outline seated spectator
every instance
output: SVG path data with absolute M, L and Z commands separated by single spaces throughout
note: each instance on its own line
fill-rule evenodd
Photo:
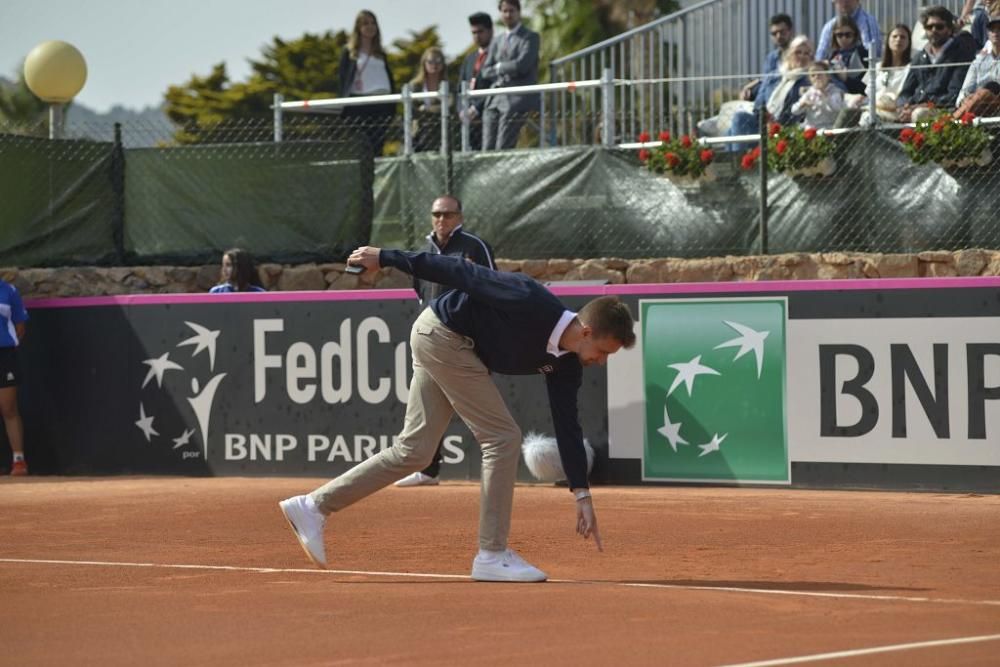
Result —
M 855 94 L 864 94 L 865 87 L 862 80 L 868 67 L 868 50 L 862 43 L 857 24 L 848 16 L 842 16 L 834 19 L 833 35 L 835 46 L 829 59 L 830 64 L 836 75 L 844 84 L 848 93 Z
M 877 57 L 881 55 L 879 51 L 882 39 L 879 25 L 875 18 L 860 7 L 860 0 L 833 0 L 836 10 L 837 17 L 827 22 L 823 27 L 816 51 L 816 59 L 823 60 L 829 60 L 836 46 L 833 40 L 834 25 L 838 17 L 849 17 L 853 20 L 860 33 L 862 45 L 871 46 L 872 56 Z
M 440 98 L 422 100 L 416 104 L 411 130 L 413 134 L 413 149 L 417 151 L 436 150 L 441 146 L 441 107 Z M 437 92 L 445 76 L 445 61 L 443 51 L 437 47 L 430 47 L 422 53 L 419 72 L 410 83 L 412 92 Z
M 931 103 L 938 108 L 953 109 L 971 62 L 975 56 L 975 42 L 968 32 L 955 33 L 955 16 L 946 8 L 940 5 L 928 7 L 922 11 L 920 22 L 928 37 L 927 43 L 912 62 L 914 66 L 908 74 L 897 100 L 900 122 L 915 120 L 914 111 Z
M 814 51 L 811 41 L 804 35 L 799 35 L 790 42 L 781 67 L 781 77 L 767 100 L 765 105 L 770 118 L 783 125 L 801 121 L 803 117 L 794 113 L 791 109 L 799 99 L 802 91 L 809 86 L 808 68 L 814 61 Z M 753 113 L 737 112 L 733 117 L 729 136 L 755 134 L 759 132 L 757 119 Z
M 844 106 L 844 96 L 840 88 L 832 82 L 830 67 L 825 62 L 817 61 L 808 67 L 808 76 L 811 86 L 803 90 L 799 99 L 791 107 L 792 115 L 805 115 L 804 126 L 820 129 L 827 129 L 833 127 L 839 113 Z
M 210 293 L 253 292 L 261 292 L 266 291 L 261 286 L 258 272 L 251 254 L 239 248 L 233 248 L 224 252 L 222 259 L 220 274 L 220 283 L 210 289 Z
M 967 73 L 956 102 L 959 107 L 978 90 L 984 90 L 984 86 L 990 82 L 1000 82 L 1000 14 L 989 18 L 987 26 L 989 38 L 986 46 L 975 58 Z M 989 95 L 980 94 L 981 103 L 989 101 Z M 971 111 L 977 115 L 985 115 L 986 108 L 979 111 Z
M 874 82 L 867 72 L 863 78 L 866 94 L 849 98 L 848 107 L 843 110 L 837 119 L 836 127 L 851 127 L 858 124 L 866 128 L 874 124 L 870 114 L 868 95 L 875 94 L 876 115 L 884 122 L 898 122 L 898 112 L 896 101 L 903 84 L 907 77 L 912 56 L 912 32 L 906 24 L 897 24 L 887 36 L 881 61 L 877 63 Z
M 960 29 L 966 25 L 970 25 L 970 31 L 976 43 L 978 49 L 984 48 L 988 39 L 988 25 L 989 17 L 1000 15 L 1000 0 L 965 0 L 957 25 Z
M 746 84 L 741 91 L 741 99 L 754 102 L 756 108 L 762 107 L 775 86 L 780 79 L 780 66 L 793 34 L 793 21 L 787 14 L 776 14 L 769 19 L 769 32 L 772 43 L 775 48 L 766 54 L 762 79 L 756 79 Z
M 780 67 L 793 33 L 792 19 L 786 14 L 776 14 L 769 19 L 770 37 L 775 48 L 766 54 L 762 78 L 753 80 L 744 85 L 740 93 L 740 99 L 725 102 L 720 106 L 719 113 L 698 123 L 698 132 L 700 136 L 721 136 L 729 132 L 734 114 L 738 111 L 749 112 L 763 107 L 774 88 L 781 79 Z

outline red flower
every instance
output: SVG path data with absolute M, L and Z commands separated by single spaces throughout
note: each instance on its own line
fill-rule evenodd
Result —
M 777 123 L 771 123 L 769 126 L 769 136 L 775 136 L 779 134 L 781 130 L 781 125 Z
M 925 141 L 926 138 L 924 134 L 919 132 L 917 132 L 913 135 L 912 142 L 915 148 L 919 149 Z
M 916 131 L 912 128 L 907 127 L 900 132 L 899 139 L 902 143 L 909 143 L 912 139 Z
M 741 163 L 741 168 L 745 170 L 752 169 L 756 160 L 752 152 L 744 154 L 742 158 Z
M 754 160 L 760 157 L 761 153 L 761 148 L 759 145 L 754 147 L 751 151 L 751 156 L 752 154 Z
M 966 125 L 971 125 L 976 117 L 974 113 L 970 112 L 965 112 L 961 117 L 961 122 Z
M 683 135 L 681 138 L 681 145 L 685 148 L 690 148 L 692 144 L 691 138 L 687 135 Z
M 659 140 L 665 143 L 671 141 L 671 136 L 669 131 L 663 131 L 659 132 Z
M 664 157 L 666 161 L 670 167 L 675 167 L 680 163 L 680 159 L 675 153 L 671 152 L 667 152 Z
M 647 162 L 651 155 L 650 151 L 646 149 L 640 149 L 638 155 L 639 160 L 643 163 Z
M 945 125 L 943 121 L 937 121 L 933 123 L 931 128 L 934 133 L 940 133 L 944 129 Z
M 803 133 L 804 138 L 809 142 L 817 136 L 817 130 L 811 127 L 805 129 Z
M 639 143 L 645 143 L 650 141 L 650 134 L 644 131 L 639 134 L 638 139 Z
M 782 139 L 777 142 L 775 146 L 775 150 L 778 155 L 783 155 L 786 151 L 788 147 L 788 141 Z
M 705 149 L 700 152 L 700 159 L 702 163 L 707 164 L 711 162 L 714 158 L 714 152 L 710 149 Z

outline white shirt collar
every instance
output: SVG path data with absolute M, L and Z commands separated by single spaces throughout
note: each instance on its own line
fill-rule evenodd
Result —
M 569 353 L 569 351 L 559 349 L 559 342 L 564 332 L 572 322 L 577 314 L 566 309 L 560 318 L 548 340 L 546 351 L 553 356 L 558 357 Z

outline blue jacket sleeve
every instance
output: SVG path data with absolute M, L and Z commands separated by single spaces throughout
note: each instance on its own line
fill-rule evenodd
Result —
M 583 444 L 583 438 L 578 416 L 578 394 L 582 381 L 582 368 L 576 358 L 572 357 L 558 363 L 558 370 L 546 376 L 546 384 L 560 458 L 568 482 L 571 489 L 589 488 L 586 454 Z
M 501 272 L 470 262 L 458 256 L 445 256 L 421 252 L 381 249 L 379 261 L 381 266 L 396 268 L 422 280 L 438 283 L 462 291 L 479 300 L 503 307 L 508 310 L 530 309 L 538 303 L 531 298 L 533 292 L 531 279 L 520 274 Z

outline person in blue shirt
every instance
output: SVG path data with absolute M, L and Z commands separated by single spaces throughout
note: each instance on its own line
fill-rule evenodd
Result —
M 220 283 L 210 289 L 210 293 L 251 292 L 262 292 L 266 290 L 260 285 L 260 278 L 252 256 L 249 252 L 239 248 L 233 248 L 224 252 L 222 259 L 220 274 Z
M 546 575 L 507 547 L 513 496 L 522 435 L 490 374 L 544 375 L 558 447 L 570 490 L 576 497 L 576 531 L 586 539 L 593 536 L 599 550 L 602 546 L 587 476 L 587 462 L 576 402 L 584 366 L 604 364 L 610 355 L 635 344 L 634 323 L 627 306 L 611 295 L 592 300 L 577 313 L 568 310 L 553 293 L 527 275 L 496 271 L 453 256 L 365 247 L 353 251 L 348 262 L 372 270 L 390 266 L 418 278 L 453 288 L 434 299 L 413 324 L 410 338 L 413 371 L 404 425 L 397 443 L 306 495 L 286 499 L 278 504 L 308 557 L 322 568 L 326 564 L 323 534 L 326 518 L 427 464 L 454 412 L 465 421 L 482 448 L 482 483 L 479 528 L 479 551 L 472 563 L 472 579 L 482 581 L 544 582 Z
M 25 333 L 25 323 L 29 318 L 18 291 L 14 286 L 0 279 L 0 408 L 9 442 L 13 453 L 12 475 L 26 475 L 28 470 L 24 455 L 23 440 L 23 426 L 18 407 L 17 388 L 20 382 L 21 374 L 17 357 L 17 348 Z

